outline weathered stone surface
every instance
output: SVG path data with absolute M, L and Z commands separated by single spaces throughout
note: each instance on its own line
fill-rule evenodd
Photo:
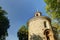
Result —
M 34 17 L 28 21 L 28 30 L 29 30 L 28 40 L 49 40 L 50 39 L 50 40 L 54 40 L 53 32 L 52 32 L 52 28 L 51 28 L 51 21 L 50 18 L 44 16 L 41 16 L 41 13 L 40 12 L 36 12 L 35 17 Z M 46 33 L 45 33 L 45 30 L 46 30 Z M 47 36 L 49 37 L 47 38 Z M 46 35 L 46 34 L 48 34 Z M 48 30 L 47 30 L 48 29 Z M 45 34 L 44 33 L 45 33 Z M 48 35 L 49 35 L 49 36 Z M 35 36 L 35 37 L 34 36 Z M 38 38 L 37 38 L 38 37 Z

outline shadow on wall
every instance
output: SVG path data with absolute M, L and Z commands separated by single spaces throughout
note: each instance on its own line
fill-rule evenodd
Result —
M 38 35 L 33 34 L 33 36 L 32 34 L 30 39 L 33 40 L 43 40 L 42 37 L 41 37 Z

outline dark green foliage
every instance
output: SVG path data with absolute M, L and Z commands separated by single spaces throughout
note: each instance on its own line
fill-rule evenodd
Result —
M 28 40 L 28 31 L 26 27 L 26 26 L 23 25 L 19 30 L 17 34 L 19 38 L 19 40 Z
M 5 10 L 2 10 L 2 7 L 0 7 L 0 40 L 5 40 L 5 36 L 7 36 L 8 35 L 7 30 L 8 29 L 10 25 L 9 26 L 9 21 L 7 17 L 4 15 L 7 14 Z
M 0 16 L 4 16 L 4 15 L 8 13 L 4 10 L 3 11 L 1 6 L 0 9 Z
M 32 34 L 30 39 L 33 40 L 43 40 L 42 37 L 41 37 L 38 35 L 33 34 L 33 36 Z

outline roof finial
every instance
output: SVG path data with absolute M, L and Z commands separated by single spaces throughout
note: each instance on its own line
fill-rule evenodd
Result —
M 38 8 L 37 11 L 38 13 Z

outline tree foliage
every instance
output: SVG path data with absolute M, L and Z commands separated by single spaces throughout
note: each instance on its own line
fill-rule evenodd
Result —
M 19 30 L 17 34 L 19 38 L 19 40 L 28 40 L 28 31 L 26 27 L 26 26 L 23 25 Z
M 52 19 L 58 20 L 59 23 L 60 21 L 60 0 L 44 0 L 46 4 L 46 11 Z
M 32 34 L 30 40 L 43 40 L 41 36 L 40 38 L 40 35 L 33 34 L 33 36 Z
M 4 9 L 3 11 L 1 6 L 0 9 L 0 40 L 5 40 L 5 36 L 7 36 L 8 35 L 7 30 L 9 27 L 9 21 L 7 17 L 5 16 L 7 13 Z

